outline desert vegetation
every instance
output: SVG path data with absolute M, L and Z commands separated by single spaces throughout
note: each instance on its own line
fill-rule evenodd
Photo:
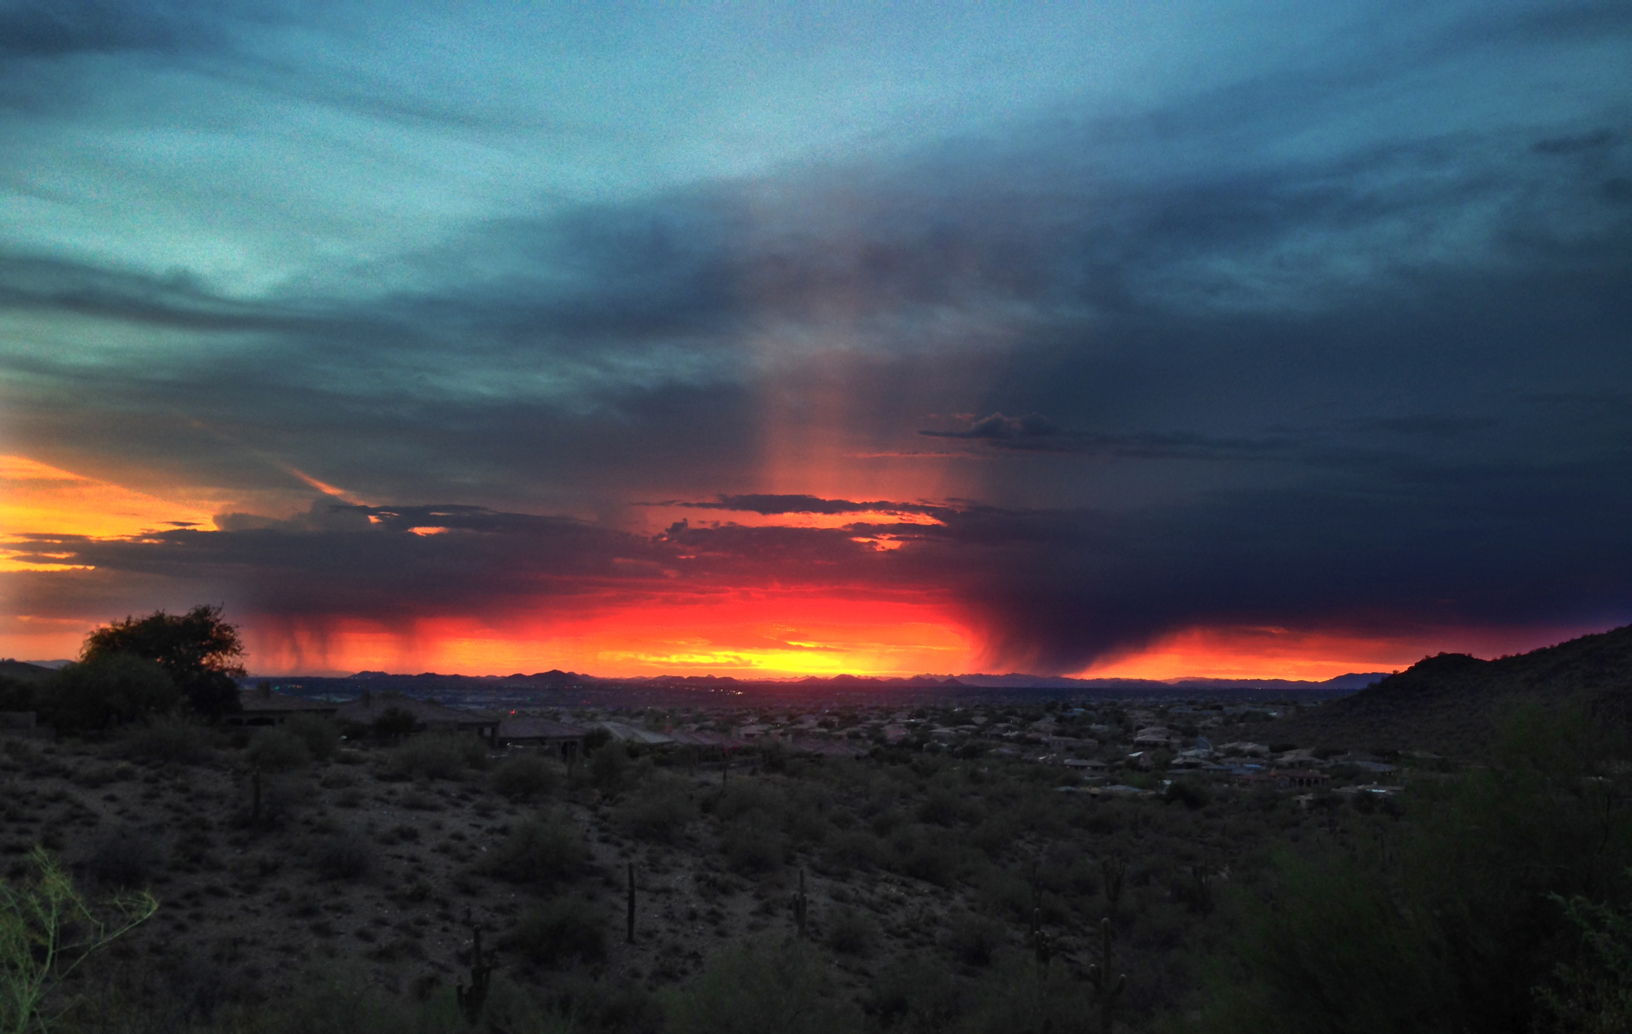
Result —
M 1497 745 L 1474 766 L 1409 754 L 1390 755 L 1397 792 L 1374 792 L 1364 768 L 1332 760 L 1313 789 L 1223 778 L 1102 746 L 1100 757 L 1124 756 L 1110 774 L 913 734 L 832 756 L 762 742 L 731 752 L 681 743 L 655 748 L 597 735 L 572 767 L 552 748 L 496 748 L 469 733 L 350 729 L 307 715 L 262 728 L 224 728 L 178 699 L 167 711 L 46 741 L 17 734 L 0 739 L 0 864 L 12 937 L 6 994 L 38 974 L 38 927 L 23 905 L 48 884 L 92 914 L 126 919 L 38 986 L 38 1009 L 9 1028 L 99 1031 L 467 1030 L 692 1031 L 1544 1031 L 1625 1029 L 1632 944 L 1628 749 L 1617 728 L 1573 709 L 1514 703 L 1499 717 Z M 1044 701 L 998 718 L 1094 731 L 1105 745 L 1135 731 L 1125 702 L 1072 707 Z M 649 712 L 620 714 L 622 723 L 656 728 L 701 716 Z M 928 708 L 925 726 L 952 728 L 969 716 Z M 866 726 L 854 712 L 822 716 L 835 731 Z

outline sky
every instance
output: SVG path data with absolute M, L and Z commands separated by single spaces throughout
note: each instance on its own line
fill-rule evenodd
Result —
M 1621 2 L 1546 2 L 641 4 L 0 0 L 0 656 L 72 658 L 88 629 L 128 615 L 217 603 L 243 630 L 251 671 L 799 675 L 987 672 L 1309 678 L 1400 668 L 1442 650 L 1497 656 L 1632 622 L 1632 8 Z

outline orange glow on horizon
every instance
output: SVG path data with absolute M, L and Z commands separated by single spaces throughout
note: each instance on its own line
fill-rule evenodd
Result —
M 211 510 L 197 503 L 174 502 L 51 466 L 20 456 L 0 456 L 0 534 L 9 537 L 29 534 L 80 535 L 101 538 L 129 536 L 189 523 L 213 528 Z M 64 570 L 63 565 L 25 563 L 0 546 L 0 570 Z
M 1239 626 L 1218 628 L 1192 628 L 1170 634 L 1147 647 L 1096 663 L 1073 675 L 1080 678 L 1134 678 L 1168 680 L 1183 678 L 1224 678 L 1323 681 L 1343 674 L 1403 670 L 1425 657 L 1442 652 L 1469 653 L 1482 659 L 1524 652 L 1603 629 L 1597 628 L 1459 629 L 1432 628 L 1413 633 L 1384 635 L 1361 632 L 1306 631 L 1270 626 Z
M 344 621 L 315 630 L 247 630 L 253 671 L 270 673 L 375 670 L 501 675 L 559 669 L 609 677 L 686 674 L 773 678 L 844 674 L 884 677 L 965 670 L 976 649 L 966 631 L 929 605 L 892 600 L 866 600 L 735 593 L 726 601 L 622 609 L 595 616 L 551 621 L 547 626 L 500 628 L 465 619 L 424 619 L 407 631 Z

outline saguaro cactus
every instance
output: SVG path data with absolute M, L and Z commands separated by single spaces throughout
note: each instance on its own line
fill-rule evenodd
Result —
M 1206 914 L 1211 912 L 1213 907 L 1213 894 L 1212 890 L 1213 876 L 1204 865 L 1191 865 L 1190 870 L 1192 883 L 1191 888 L 1191 897 L 1193 905 L 1196 911 Z
M 805 871 L 802 867 L 799 871 L 798 890 L 792 895 L 792 905 L 797 927 L 798 936 L 802 938 L 806 935 L 808 912 L 808 899 L 805 882 Z
M 262 783 L 260 767 L 256 766 L 252 771 L 251 783 L 252 791 L 251 823 L 256 826 L 260 823 L 262 815 Z
M 1104 895 L 1108 903 L 1114 907 L 1120 897 L 1123 889 L 1126 870 L 1126 863 L 1122 858 L 1105 857 L 1101 862 Z
M 468 988 L 463 982 L 456 984 L 456 1000 L 467 1021 L 474 1026 L 478 1021 L 489 989 L 495 952 L 484 955 L 482 947 L 482 929 L 480 925 L 470 921 L 468 910 L 466 920 L 472 929 L 473 943 L 471 959 L 470 982 Z
M 627 903 L 626 926 L 626 943 L 633 943 L 635 938 L 636 896 L 635 867 L 632 861 L 627 865 Z
M 1125 973 L 1116 977 L 1114 981 L 1110 978 L 1112 955 L 1112 921 L 1107 917 L 1101 921 L 1102 945 L 1101 964 L 1089 965 L 1088 978 L 1095 991 L 1095 997 L 1099 1005 L 1101 1034 L 1112 1034 L 1112 1027 L 1115 1001 L 1125 990 L 1127 979 Z

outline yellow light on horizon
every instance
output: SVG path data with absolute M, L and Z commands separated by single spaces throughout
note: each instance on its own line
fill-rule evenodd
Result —
M 199 505 L 172 501 L 15 455 L 0 455 L 0 538 L 11 539 L 26 535 L 69 535 L 108 539 L 149 533 L 162 528 L 192 525 L 212 526 L 212 513 Z M 17 559 L 17 550 L 0 547 L 0 570 L 46 571 L 72 569 L 74 565 L 30 563 Z

